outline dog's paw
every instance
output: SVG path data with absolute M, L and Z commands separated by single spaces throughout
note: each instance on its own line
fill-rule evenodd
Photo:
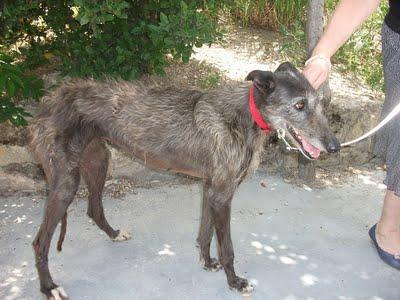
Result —
M 125 241 L 131 239 L 132 237 L 131 233 L 127 232 L 129 231 L 120 230 L 119 231 L 118 235 L 114 238 L 111 240 L 116 241 Z
M 47 297 L 48 300 L 66 300 L 68 299 L 68 295 L 67 294 L 63 288 L 59 286 L 59 287 L 52 289 Z
M 200 262 L 201 266 L 202 264 L 203 269 L 212 272 L 216 272 L 223 268 L 222 267 L 222 266 L 218 260 L 212 257 L 210 261 L 206 263 L 204 259 L 201 259 Z
M 239 292 L 244 295 L 249 295 L 254 289 L 253 285 L 250 284 L 246 279 L 238 277 L 235 278 L 229 282 L 228 282 L 230 289 L 235 290 Z

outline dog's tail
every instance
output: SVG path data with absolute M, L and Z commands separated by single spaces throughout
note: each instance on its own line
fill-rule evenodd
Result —
M 65 214 L 61 221 L 61 226 L 59 239 L 57 245 L 57 249 L 60 253 L 62 250 L 62 245 L 64 241 L 66 233 L 67 225 L 67 213 L 65 213 Z

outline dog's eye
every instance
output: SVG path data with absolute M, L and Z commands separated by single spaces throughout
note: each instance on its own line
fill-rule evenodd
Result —
M 298 110 L 302 110 L 304 109 L 306 105 L 305 100 L 301 100 L 299 101 L 295 104 L 295 108 Z

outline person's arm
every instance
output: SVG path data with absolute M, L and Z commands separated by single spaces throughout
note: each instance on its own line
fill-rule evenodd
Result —
M 327 79 L 330 69 L 330 58 L 349 38 L 353 33 L 377 8 L 381 0 L 341 0 L 331 18 L 325 31 L 313 51 L 312 58 L 307 64 L 303 72 L 305 76 L 310 82 L 315 89 L 319 88 L 322 83 Z

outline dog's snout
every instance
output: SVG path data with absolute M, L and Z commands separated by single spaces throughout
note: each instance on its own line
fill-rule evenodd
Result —
M 330 138 L 326 146 L 327 152 L 330 153 L 334 153 L 339 151 L 341 147 L 339 141 L 335 138 Z

